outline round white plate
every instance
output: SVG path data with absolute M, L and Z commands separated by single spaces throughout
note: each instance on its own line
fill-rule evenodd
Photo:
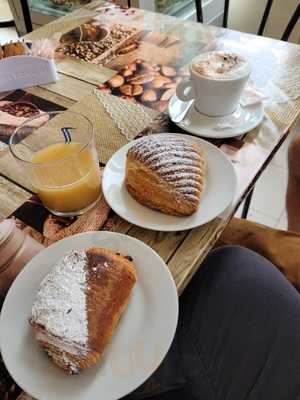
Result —
M 200 205 L 198 209 L 193 215 L 186 217 L 179 217 L 168 215 L 151 209 L 138 203 L 128 192 L 124 183 L 125 173 L 126 154 L 130 147 L 138 141 L 144 140 L 142 138 L 131 142 L 124 146 L 115 153 L 106 165 L 103 175 L 102 184 L 102 189 L 106 200 L 112 209 L 124 219 L 134 224 L 144 228 L 160 231 L 179 231 L 193 228 L 206 223 L 215 218 L 227 208 L 234 198 L 236 190 L 237 182 L 235 171 L 233 165 L 224 153 L 216 147 L 206 141 L 199 138 L 180 134 L 180 136 L 197 143 L 201 145 L 204 151 L 207 162 L 207 174 L 205 188 L 200 201 Z
M 239 136 L 250 131 L 256 127 L 262 122 L 264 115 L 263 104 L 260 102 L 253 105 L 245 107 L 239 106 L 233 114 L 223 117 L 209 117 L 196 111 L 192 104 L 184 119 L 175 124 L 186 131 L 201 137 L 214 138 L 227 138 Z M 187 102 L 183 102 L 174 94 L 169 103 L 168 110 L 171 120 L 184 111 L 187 106 Z
M 178 299 L 175 285 L 168 268 L 161 258 L 148 246 L 136 239 L 125 235 L 107 232 L 89 232 L 66 238 L 48 247 L 32 259 L 17 277 L 10 289 L 3 305 L 0 322 L 0 341 L 2 356 L 9 372 L 14 379 L 27 393 L 40 400 L 93 400 L 97 399 L 114 400 L 121 398 L 142 384 L 155 370 L 161 362 L 169 349 L 175 333 L 178 315 Z M 100 364 L 83 371 L 79 375 L 69 376 L 54 364 L 37 343 L 29 326 L 28 320 L 37 290 L 42 279 L 52 268 L 54 263 L 68 251 L 74 249 L 84 248 L 90 246 L 98 246 L 112 249 L 132 256 L 137 270 L 137 282 L 133 290 L 128 306 L 117 327 L 112 340 L 108 347 Z

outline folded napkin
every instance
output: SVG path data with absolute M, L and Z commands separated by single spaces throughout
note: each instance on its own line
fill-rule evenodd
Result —
M 256 104 L 261 102 L 267 99 L 268 97 L 263 93 L 256 88 L 253 84 L 249 83 L 248 83 L 245 88 L 243 92 L 240 100 L 240 104 L 244 107 Z

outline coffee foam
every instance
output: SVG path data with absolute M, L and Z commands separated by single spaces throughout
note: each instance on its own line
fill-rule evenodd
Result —
M 192 69 L 195 73 L 207 78 L 221 80 L 238 78 L 243 76 L 250 72 L 250 68 L 249 64 L 245 59 L 239 55 L 234 53 L 224 52 L 211 52 L 201 55 L 192 65 Z

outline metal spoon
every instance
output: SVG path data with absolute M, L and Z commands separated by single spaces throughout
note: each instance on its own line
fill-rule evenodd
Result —
M 178 123 L 184 120 L 184 119 L 191 107 L 194 102 L 194 100 L 189 100 L 191 101 L 186 102 L 184 110 L 179 113 L 179 114 L 174 117 L 171 118 L 174 123 Z

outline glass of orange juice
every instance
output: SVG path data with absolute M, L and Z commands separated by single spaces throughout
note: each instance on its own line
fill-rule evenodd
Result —
M 82 214 L 94 206 L 99 198 L 100 194 L 100 173 L 98 157 L 96 150 L 93 126 L 89 119 L 79 113 L 69 111 L 41 113 L 37 116 L 26 121 L 18 127 L 10 138 L 10 151 L 21 165 L 23 173 L 27 174 L 45 207 L 54 214 L 60 216 L 73 216 Z

